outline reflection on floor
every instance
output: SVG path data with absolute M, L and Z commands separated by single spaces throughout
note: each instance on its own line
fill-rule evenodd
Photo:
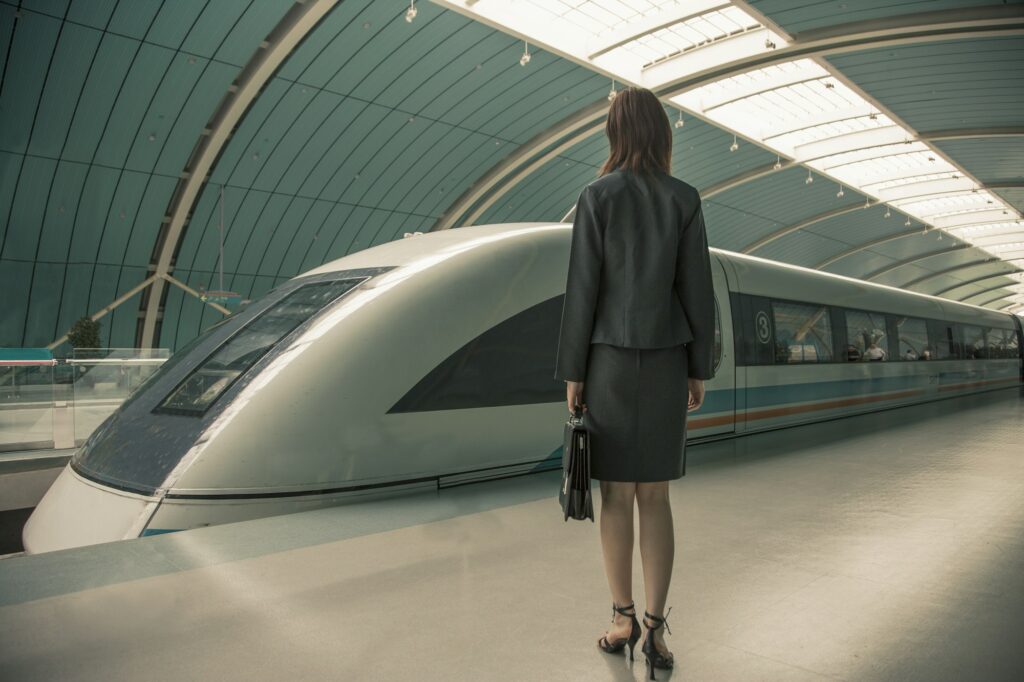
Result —
M 608 624 L 610 609 L 596 524 L 562 521 L 555 500 L 557 473 L 548 473 L 367 506 L 325 510 L 0 562 L 0 679 L 591 680 L 644 680 L 645 665 L 598 652 L 594 642 Z M 1017 680 L 1024 666 L 1024 457 L 1024 395 L 1016 388 L 693 447 L 687 476 L 672 484 L 677 554 L 670 597 L 672 634 L 666 638 L 678 661 L 674 673 L 658 671 L 658 680 Z M 644 608 L 639 555 L 634 570 L 636 604 Z

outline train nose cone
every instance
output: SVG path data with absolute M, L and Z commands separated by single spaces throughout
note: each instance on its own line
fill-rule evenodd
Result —
M 61 473 L 31 515 L 23 530 L 23 543 L 26 553 L 33 554 L 138 537 L 157 505 L 156 499 L 103 487 L 78 476 L 68 465 Z

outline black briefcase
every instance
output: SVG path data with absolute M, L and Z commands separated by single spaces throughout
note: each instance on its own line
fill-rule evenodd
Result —
M 559 500 L 566 522 L 570 516 L 577 520 L 589 519 L 594 521 L 591 487 L 589 434 L 583 421 L 583 413 L 578 408 L 565 424 L 564 430 L 562 483 L 559 493 Z

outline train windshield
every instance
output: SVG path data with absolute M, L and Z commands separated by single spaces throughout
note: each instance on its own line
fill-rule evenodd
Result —
M 269 308 L 232 336 L 193 370 L 161 403 L 155 411 L 200 416 L 244 373 L 294 329 L 328 304 L 367 279 L 362 277 L 306 284 L 300 287 Z

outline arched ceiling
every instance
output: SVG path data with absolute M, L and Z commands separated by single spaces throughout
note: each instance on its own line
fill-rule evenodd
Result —
M 1013 309 L 1024 304 L 1020 276 L 1024 253 L 992 245 L 1024 242 L 1018 220 L 1024 204 L 1024 90 L 1024 12 L 1020 3 L 925 1 L 856 3 L 768 0 L 745 2 L 594 0 L 524 2 L 563 12 L 642 8 L 583 55 L 538 24 L 507 25 L 484 13 L 493 2 L 416 2 L 417 16 L 405 21 L 406 4 L 379 0 L 0 0 L 0 339 L 0 346 L 35 346 L 59 340 L 74 320 L 124 299 L 103 321 L 104 344 L 132 347 L 151 331 L 153 344 L 176 349 L 222 315 L 180 288 L 217 290 L 219 198 L 224 195 L 224 287 L 252 298 L 312 266 L 411 232 L 490 222 L 561 220 L 607 154 L 601 119 L 612 78 L 656 89 L 674 120 L 681 108 L 685 126 L 676 129 L 674 173 L 702 190 L 712 245 L 992 307 Z M 718 120 L 706 106 L 685 97 L 767 68 L 809 59 L 845 93 L 855 92 L 867 107 L 896 122 L 960 174 L 959 185 L 940 175 L 935 195 L 951 204 L 916 206 L 879 203 L 880 186 L 837 185 L 830 169 L 805 165 L 800 154 L 777 154 L 778 141 L 742 128 L 746 118 Z M 638 69 L 653 44 L 650 32 L 671 27 L 696 7 L 754 18 L 736 34 Z M 961 228 L 941 228 L 951 211 L 973 209 L 968 184 L 992 196 L 998 211 Z M 900 210 L 933 211 L 927 223 Z M 524 38 L 530 41 L 531 60 L 520 66 Z

